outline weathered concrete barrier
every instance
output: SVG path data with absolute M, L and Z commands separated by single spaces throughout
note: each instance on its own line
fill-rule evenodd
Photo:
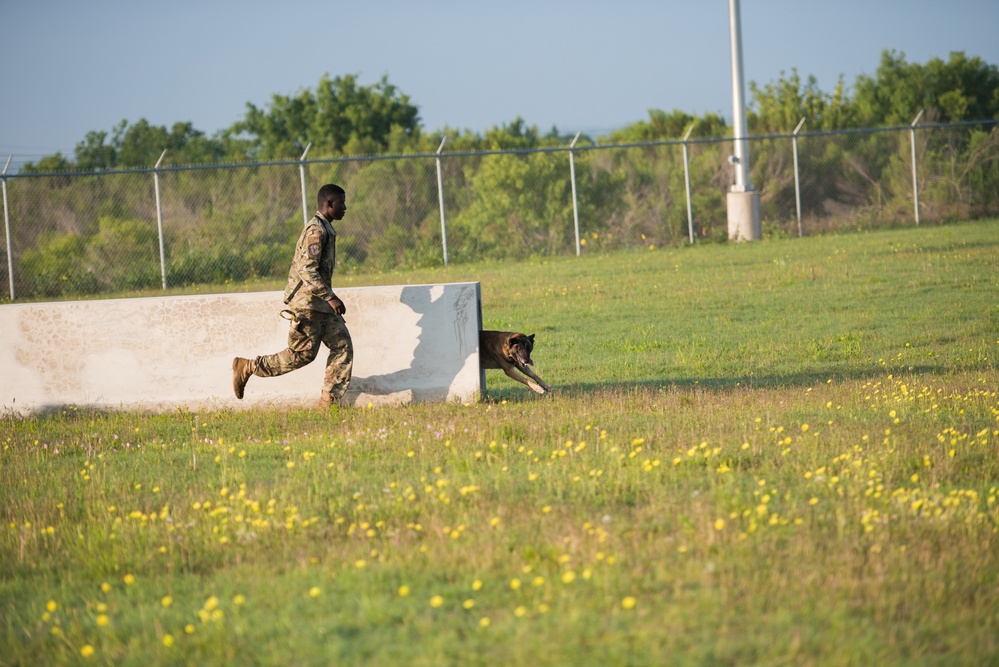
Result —
M 0 311 L 0 408 L 25 413 L 71 405 L 153 409 L 220 407 L 305 406 L 314 404 L 320 393 L 326 357 L 325 347 L 310 365 L 283 376 L 271 378 L 250 377 L 243 400 L 236 400 L 231 389 L 231 358 L 272 353 L 286 348 L 289 323 L 279 316 L 283 306 L 280 292 L 2 305 Z M 354 377 L 344 401 L 358 405 L 473 399 L 484 385 L 478 359 L 478 334 L 482 317 L 479 283 L 347 288 L 335 290 L 348 307 L 345 318 L 354 343 Z

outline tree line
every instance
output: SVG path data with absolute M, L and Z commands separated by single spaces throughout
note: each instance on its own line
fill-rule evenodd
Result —
M 425 133 L 415 105 L 385 78 L 365 87 L 353 76 L 323 77 L 317 89 L 273 98 L 265 109 L 249 104 L 244 118 L 211 138 L 182 122 L 168 128 L 122 121 L 110 134 L 92 131 L 77 146 L 72 161 L 56 153 L 24 168 L 32 173 L 9 184 L 14 277 L 18 298 L 90 295 L 157 288 L 162 278 L 152 179 L 147 171 L 167 148 L 173 166 L 233 163 L 223 168 L 165 170 L 157 175 L 162 198 L 165 270 L 170 285 L 223 284 L 282 277 L 303 220 L 299 172 L 286 161 L 298 158 L 310 143 L 307 182 L 341 182 L 350 192 L 350 220 L 337 242 L 344 272 L 440 265 L 443 241 L 434 155 L 445 133 L 449 151 L 442 163 L 449 260 L 453 263 L 574 253 L 576 213 L 586 252 L 685 244 L 689 230 L 683 147 L 677 141 L 693 125 L 688 159 L 694 232 L 700 242 L 727 239 L 725 194 L 731 182 L 729 127 L 720 115 L 650 110 L 647 118 L 591 142 L 579 142 L 574 153 L 578 211 L 574 207 L 566 147 L 571 139 L 554 128 L 544 134 L 520 118 L 480 133 L 450 129 Z M 830 94 L 794 70 L 763 86 L 751 84 L 752 182 L 760 186 L 764 236 L 795 234 L 798 204 L 809 233 L 912 223 L 913 199 L 911 134 L 907 131 L 836 132 L 876 126 L 907 126 L 920 108 L 928 122 L 999 120 L 999 74 L 996 67 L 958 53 L 922 64 L 908 63 L 902 53 L 885 52 L 875 75 L 858 77 L 850 93 L 842 80 Z M 921 207 L 928 222 L 999 215 L 999 123 L 976 122 L 917 133 Z M 799 153 L 802 196 L 799 203 L 788 134 L 804 116 L 814 134 L 802 140 Z M 5 295 L 7 271 L 0 271 L 0 285 Z
M 23 165 L 22 173 L 50 173 L 72 171 L 102 171 L 153 166 L 165 148 L 173 165 L 186 165 L 251 162 L 296 159 L 311 143 L 310 158 L 435 152 L 441 136 L 447 136 L 450 151 L 472 151 L 564 145 L 570 139 L 555 127 L 544 133 L 519 118 L 481 133 L 446 127 L 430 133 L 422 127 L 417 106 L 385 76 L 371 85 L 361 85 L 356 75 L 322 76 L 316 88 L 289 95 L 274 94 L 264 109 L 247 102 L 245 116 L 210 137 L 187 122 L 177 122 L 171 127 L 153 125 L 144 119 L 131 123 L 124 119 L 109 131 L 91 130 L 76 146 L 72 158 L 57 153 Z M 747 118 L 750 134 L 788 133 L 805 116 L 810 130 L 832 130 L 909 124 L 920 109 L 926 109 L 925 120 L 933 123 L 999 119 L 999 67 L 960 51 L 951 53 L 948 59 L 934 58 L 924 63 L 909 63 L 901 52 L 884 51 L 874 76 L 859 75 L 850 90 L 841 77 L 832 92 L 821 91 L 814 76 L 803 77 L 794 69 L 763 85 L 751 83 Z M 722 137 L 730 133 L 724 117 L 710 112 L 697 117 L 679 110 L 650 109 L 646 120 L 635 122 L 604 137 L 586 139 L 610 144 L 678 139 L 693 123 L 692 137 Z

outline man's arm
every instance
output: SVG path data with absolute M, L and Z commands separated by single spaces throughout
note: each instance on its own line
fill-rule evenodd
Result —
M 346 311 L 345 304 L 334 294 L 332 298 L 327 300 L 327 302 L 331 307 L 336 314 L 340 315 L 344 315 Z

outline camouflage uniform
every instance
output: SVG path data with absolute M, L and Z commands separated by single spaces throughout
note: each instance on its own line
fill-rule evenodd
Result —
M 294 316 L 289 333 L 287 348 L 279 353 L 257 357 L 254 361 L 253 375 L 264 377 L 279 376 L 304 366 L 316 359 L 321 342 L 331 350 L 326 363 L 326 371 L 322 389 L 336 401 L 343 396 L 351 379 L 353 356 L 352 342 L 343 318 L 334 312 L 327 300 L 335 297 L 330 284 L 336 261 L 336 232 L 328 221 L 318 212 L 305 227 L 297 244 L 284 295 L 284 302 Z

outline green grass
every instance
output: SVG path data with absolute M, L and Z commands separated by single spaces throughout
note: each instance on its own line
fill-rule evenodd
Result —
M 537 371 L 559 390 L 541 398 L 496 372 L 488 373 L 488 397 L 477 403 L 345 410 L 333 416 L 312 411 L 104 412 L 74 407 L 29 418 L 5 417 L 0 425 L 0 664 L 629 664 L 978 665 L 999 663 L 999 371 L 999 220 L 849 235 L 615 254 L 350 277 L 346 285 L 481 280 L 485 327 L 537 333 Z

